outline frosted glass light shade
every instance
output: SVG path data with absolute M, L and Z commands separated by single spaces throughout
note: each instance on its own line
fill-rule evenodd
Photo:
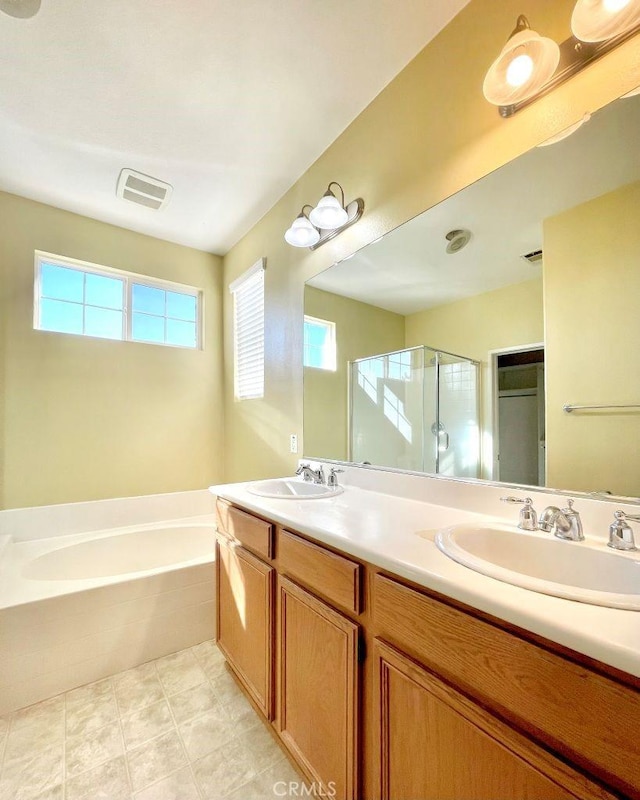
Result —
M 307 217 L 301 213 L 293 222 L 291 226 L 285 233 L 285 241 L 289 244 L 296 247 L 309 247 L 317 243 L 320 238 L 320 233 L 312 224 Z
M 35 15 L 40 10 L 41 0 L 0 0 L 0 11 L 17 18 L 29 18 Z
M 573 35 L 578 39 L 585 42 L 598 42 L 607 40 L 625 32 L 640 24 L 640 0 L 578 0 L 572 13 L 571 26 Z
M 348 213 L 333 194 L 325 194 L 321 199 L 313 210 L 309 213 L 309 218 L 312 224 L 318 228 L 325 230 L 335 230 L 345 224 L 348 220 Z
M 557 143 L 567 138 L 571 135 L 591 119 L 591 114 L 587 112 L 579 121 L 571 125 L 536 146 L 539 147 L 546 147 Z
M 560 47 L 550 38 L 542 37 L 536 32 L 526 28 L 518 31 L 510 38 L 500 54 L 488 70 L 483 85 L 483 93 L 489 102 L 498 106 L 508 106 L 531 98 L 550 80 L 557 68 L 560 58 Z

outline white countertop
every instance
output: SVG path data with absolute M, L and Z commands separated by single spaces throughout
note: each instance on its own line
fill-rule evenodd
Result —
M 247 490 L 250 482 L 210 487 L 213 494 L 383 569 L 499 618 L 640 678 L 640 612 L 608 608 L 549 596 L 514 586 L 480 574 L 455 562 L 439 551 L 432 539 L 439 528 L 474 521 L 482 523 L 505 522 L 505 514 L 493 517 L 457 507 L 448 506 L 346 484 L 344 493 L 330 498 L 308 500 L 274 499 L 257 496 Z M 509 508 L 515 529 L 518 509 Z

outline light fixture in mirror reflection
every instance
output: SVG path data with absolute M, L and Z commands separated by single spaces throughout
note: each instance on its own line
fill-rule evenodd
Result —
M 568 138 L 552 146 L 534 149 L 310 280 L 305 288 L 305 315 L 335 325 L 336 371 L 304 367 L 304 457 L 371 463 L 381 466 L 518 484 L 640 498 L 640 253 L 640 96 L 617 100 Z M 438 389 L 431 369 L 419 374 L 408 353 L 428 352 L 460 354 L 466 363 L 479 363 L 479 411 L 475 423 L 481 458 L 473 465 L 473 450 L 459 438 L 475 424 L 468 407 L 459 425 L 447 422 L 465 390 L 463 380 Z M 467 229 L 474 233 L 465 249 L 447 254 L 447 232 Z M 588 408 L 566 413 L 564 406 L 631 406 L 624 408 Z M 451 453 L 464 454 L 456 459 L 442 458 Z

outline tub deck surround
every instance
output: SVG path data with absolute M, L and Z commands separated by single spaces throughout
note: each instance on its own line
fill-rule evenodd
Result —
M 0 512 L 0 547 L 5 544 L 0 561 L 0 630 L 3 636 L 0 651 L 0 716 L 90 682 L 210 639 L 215 627 L 214 520 L 211 495 L 206 491 L 51 507 Z
M 38 539 L 12 540 L 5 549 L 0 564 L 0 609 L 31 602 L 159 574 L 170 569 L 178 569 L 209 563 L 213 560 L 215 516 L 210 514 L 203 516 L 75 534 Z
M 349 467 L 341 477 L 345 492 L 335 497 L 308 501 L 260 497 L 248 491 L 249 482 L 210 487 L 212 494 L 419 585 L 432 590 L 629 674 L 640 677 L 640 612 L 595 606 L 541 594 L 495 580 L 458 564 L 439 551 L 433 540 L 438 529 L 452 525 L 471 522 L 485 524 L 509 522 L 517 531 L 518 509 L 500 502 L 500 497 L 511 492 L 505 488 Z M 606 546 L 609 525 L 615 509 L 638 510 L 631 505 L 577 498 L 576 507 L 582 514 L 586 537 Z M 528 492 L 538 510 L 559 501 L 552 493 Z M 580 543 L 567 542 L 566 547 L 580 547 Z

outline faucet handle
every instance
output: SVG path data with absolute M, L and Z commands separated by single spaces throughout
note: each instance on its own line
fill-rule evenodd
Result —
M 537 514 L 532 505 L 532 501 L 531 497 L 521 498 L 510 496 L 500 497 L 501 501 L 513 504 L 520 504 L 524 505 L 520 512 L 518 527 L 523 530 L 528 531 L 533 531 L 537 530 L 538 526 Z
M 615 521 L 609 526 L 609 539 L 608 546 L 614 549 L 625 551 L 635 551 L 638 549 L 635 543 L 633 530 L 625 520 L 640 521 L 640 515 L 629 515 L 623 511 L 619 510 L 614 513 Z
M 329 475 L 327 479 L 327 485 L 330 487 L 335 487 L 339 486 L 337 474 L 345 472 L 345 469 L 339 469 L 332 467 L 330 469 Z

